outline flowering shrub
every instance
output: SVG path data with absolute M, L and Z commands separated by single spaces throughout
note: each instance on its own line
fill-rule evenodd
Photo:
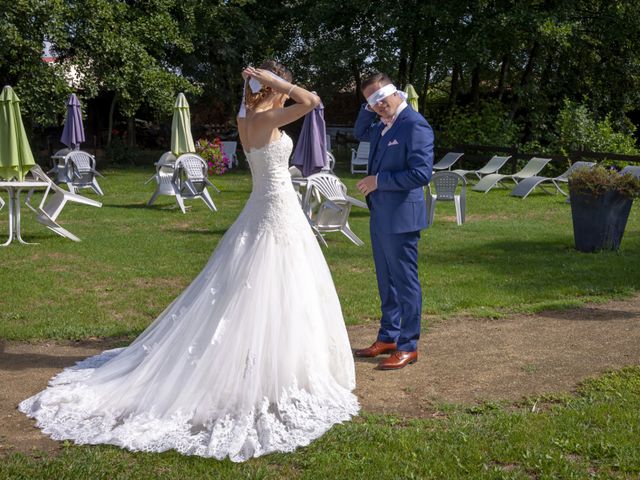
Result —
M 196 152 L 207 162 L 209 175 L 222 175 L 228 170 L 229 160 L 228 158 L 222 149 L 221 140 L 216 137 L 212 142 L 203 137 L 196 142 Z

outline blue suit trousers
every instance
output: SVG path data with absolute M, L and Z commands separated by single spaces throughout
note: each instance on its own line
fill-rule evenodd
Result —
M 401 233 L 383 233 L 370 228 L 372 247 L 382 311 L 381 325 L 378 335 L 378 340 L 384 342 L 396 342 L 398 350 L 405 351 L 415 351 L 420 334 L 422 297 L 422 293 L 418 275 L 418 242 L 420 238 L 420 231 Z

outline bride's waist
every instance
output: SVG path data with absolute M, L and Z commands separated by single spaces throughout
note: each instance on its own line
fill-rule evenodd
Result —
M 271 193 L 276 195 L 284 192 L 293 191 L 293 186 L 291 181 L 291 177 L 287 174 L 287 177 L 279 177 L 261 178 L 254 182 L 252 191 L 267 194 Z

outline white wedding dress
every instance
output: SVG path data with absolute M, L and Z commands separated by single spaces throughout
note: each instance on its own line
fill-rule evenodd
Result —
M 284 134 L 279 140 L 246 154 L 253 174 L 253 191 L 240 216 L 224 236 L 203 270 L 179 297 L 127 348 L 109 350 L 66 369 L 51 380 L 47 389 L 20 403 L 19 410 L 36 419 L 38 428 L 56 440 L 72 440 L 79 444 L 112 444 L 136 451 L 161 452 L 172 448 L 184 454 L 239 461 L 277 451 L 288 452 L 310 443 L 333 425 L 347 420 L 358 412 L 358 401 L 352 391 L 355 387 L 354 364 L 337 294 L 326 261 L 301 209 L 289 175 L 287 162 L 293 141 Z

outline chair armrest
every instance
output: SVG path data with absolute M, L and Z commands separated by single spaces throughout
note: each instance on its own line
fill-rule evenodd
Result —
M 368 209 L 368 207 L 366 203 L 361 201 L 357 199 L 347 195 L 346 197 L 349 202 L 354 206 L 356 206 L 362 208 Z
M 152 176 L 147 179 L 144 183 L 144 185 L 148 184 L 150 181 L 156 178 L 157 174 L 153 174 Z

